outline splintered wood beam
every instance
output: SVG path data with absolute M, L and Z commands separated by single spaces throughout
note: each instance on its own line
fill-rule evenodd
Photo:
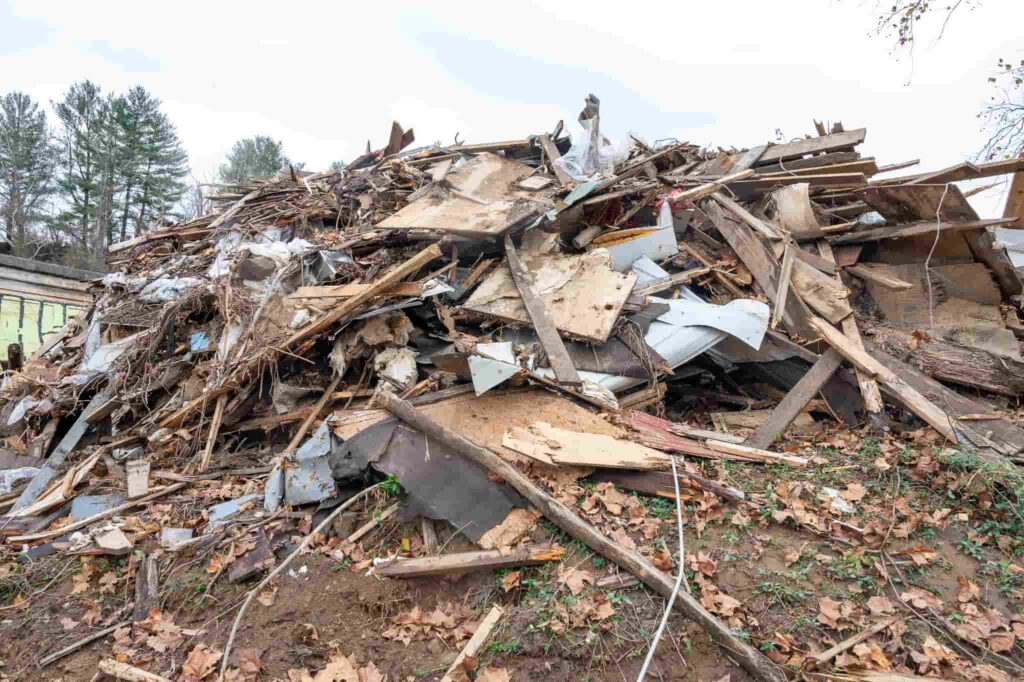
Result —
M 857 145 L 865 141 L 866 129 L 862 128 L 834 134 L 801 140 L 794 142 L 769 146 L 759 160 L 761 165 L 799 158 L 811 154 L 818 154 L 843 150 Z
M 750 272 L 761 288 L 774 304 L 779 284 L 779 268 L 770 250 L 744 222 L 726 216 L 721 207 L 715 202 L 706 201 L 701 204 L 702 209 Z M 783 321 L 787 329 L 792 335 L 804 339 L 814 339 L 814 331 L 808 323 L 810 312 L 798 296 L 786 296 Z
M 217 399 L 214 414 L 211 423 L 210 429 L 199 467 L 199 473 L 205 473 L 210 465 L 215 444 L 223 420 L 225 407 L 228 400 L 227 394 L 222 394 Z
M 775 226 L 755 216 L 751 213 L 738 202 L 727 196 L 720 193 L 716 193 L 711 195 L 715 200 L 727 210 L 745 222 L 753 229 L 769 239 L 777 240 L 782 239 L 783 236 Z
M 774 409 L 766 422 L 756 429 L 744 444 L 756 448 L 767 449 L 782 435 L 807 404 L 821 389 L 843 362 L 843 356 L 833 348 L 828 348 Z
M 535 289 L 533 277 L 519 258 L 509 234 L 505 235 L 505 249 L 512 276 L 541 344 L 544 349 L 554 373 L 559 382 L 570 385 L 580 385 L 582 382 L 573 364 L 570 356 L 539 294 Z
M 499 606 L 495 605 L 485 617 L 464 647 L 459 653 L 446 672 L 441 682 L 454 682 L 458 677 L 463 680 L 466 676 L 464 671 L 459 674 L 463 666 L 463 662 L 468 658 L 475 658 L 484 645 L 505 611 Z
M 914 284 L 900 279 L 885 272 L 883 270 L 866 265 L 855 265 L 844 268 L 846 272 L 853 276 L 863 280 L 872 282 L 880 286 L 890 290 L 899 291 L 908 290 L 914 288 Z
M 881 427 L 881 419 L 884 408 L 879 387 L 876 381 L 863 371 L 855 369 L 856 377 L 866 409 L 872 422 L 877 426 Z M 841 327 L 844 334 L 850 340 L 854 347 L 862 351 L 865 350 L 856 319 L 856 315 L 852 314 L 841 320 Z M 832 263 L 837 263 L 830 243 L 823 239 L 817 242 L 819 253 L 822 258 Z M 838 283 L 843 283 L 839 269 L 834 275 Z
M 776 329 L 783 315 L 790 288 L 790 282 L 792 275 L 796 246 L 791 243 L 786 245 L 781 267 L 781 273 L 779 277 L 778 290 L 775 299 L 775 303 L 771 320 L 771 328 Z
M 511 554 L 503 554 L 501 550 L 470 551 L 436 556 L 422 557 L 395 561 L 375 570 L 376 575 L 394 578 L 411 578 L 427 576 L 450 575 L 474 571 L 513 567 L 538 565 L 547 562 L 560 560 L 564 553 L 564 549 L 556 545 L 538 545 L 525 548 L 513 550 Z
M 1017 219 L 1014 217 L 997 219 L 989 219 L 974 221 L 943 221 L 941 225 L 933 221 L 915 223 L 896 227 L 884 227 L 858 231 L 848 234 L 828 237 L 829 242 L 834 246 L 904 238 L 927 234 L 933 235 L 938 231 L 945 233 L 979 229 L 1013 223 Z
M 561 154 L 555 144 L 547 134 L 537 137 L 545 154 L 549 165 L 561 186 L 565 187 L 573 183 L 572 177 L 560 166 L 554 163 L 556 161 L 561 158 Z
M 865 351 L 858 348 L 847 337 L 822 318 L 812 317 L 811 324 L 830 346 L 834 348 L 858 368 L 888 388 L 904 405 L 949 440 L 955 443 L 958 439 L 949 415 L 925 397 L 892 371 Z
M 411 258 L 379 278 L 359 293 L 346 300 L 310 324 L 294 333 L 284 344 L 285 349 L 291 348 L 302 341 L 326 330 L 370 300 L 393 287 L 405 278 L 442 255 L 440 247 L 436 244 L 432 244 Z

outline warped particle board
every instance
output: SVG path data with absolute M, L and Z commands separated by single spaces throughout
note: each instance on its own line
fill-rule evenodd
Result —
M 398 229 L 427 229 L 450 234 L 484 238 L 498 236 L 510 228 L 527 223 L 552 205 L 542 193 L 516 189 L 518 182 L 531 173 L 531 168 L 519 162 L 506 159 L 486 151 L 446 175 L 444 182 L 381 222 L 375 227 Z
M 813 171 L 818 168 L 850 163 L 861 160 L 858 152 L 832 152 L 825 154 L 778 163 L 759 166 L 755 169 L 761 176 L 779 172 Z M 863 159 L 873 161 L 874 159 Z
M 573 337 L 600 343 L 606 342 L 622 308 L 636 283 L 636 275 L 613 272 L 609 266 L 609 254 L 602 250 L 579 255 L 567 255 L 558 252 L 557 237 L 533 229 L 525 236 L 519 254 L 527 270 L 533 274 L 534 284 L 557 330 Z M 530 323 L 530 318 L 508 266 L 502 265 L 490 274 L 477 288 L 463 306 L 465 310 L 517 323 Z

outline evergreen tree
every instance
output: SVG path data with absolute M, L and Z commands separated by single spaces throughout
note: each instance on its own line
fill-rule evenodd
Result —
M 109 113 L 109 102 L 103 98 L 99 87 L 88 80 L 72 84 L 62 100 L 53 104 L 62 128 L 59 138 L 59 158 L 58 185 L 65 209 L 58 219 L 60 229 L 67 231 L 79 248 L 81 258 L 93 262 L 102 257 L 102 249 L 94 248 L 96 220 L 98 212 L 101 176 L 104 166 L 102 136 L 110 131 L 106 126 Z
M 273 176 L 290 163 L 283 149 L 283 144 L 266 136 L 257 136 L 249 138 L 244 138 L 236 142 L 227 155 L 226 161 L 220 168 L 219 175 L 222 182 L 227 184 L 244 182 L 253 178 Z
M 24 255 L 28 244 L 32 239 L 34 225 L 39 222 L 44 202 L 52 193 L 54 156 L 44 111 L 24 93 L 12 92 L 0 99 L 0 218 L 7 238 L 13 242 L 17 254 Z

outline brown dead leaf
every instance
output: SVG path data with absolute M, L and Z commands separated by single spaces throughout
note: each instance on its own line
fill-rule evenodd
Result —
M 625 549 L 634 550 L 636 549 L 636 544 L 623 528 L 620 528 L 613 532 L 611 537 L 614 541 Z
M 997 632 L 991 634 L 988 639 L 989 645 L 994 652 L 1002 653 L 1010 651 L 1014 648 L 1015 635 L 1011 632 Z
M 349 658 L 341 654 L 336 654 L 331 657 L 326 667 L 322 670 L 313 678 L 313 682 L 360 682 L 357 668 Z
M 908 602 L 917 609 L 932 608 L 941 608 L 942 602 L 932 594 L 920 588 L 913 587 L 901 594 L 900 597 L 903 601 Z
M 862 500 L 868 492 L 865 487 L 859 483 L 855 483 L 848 485 L 846 490 L 841 492 L 840 496 L 844 499 L 851 502 L 856 502 Z
M 827 597 L 823 597 L 819 599 L 819 611 L 817 620 L 823 624 L 834 629 L 839 629 L 839 621 L 842 617 L 841 609 L 842 603 Z
M 62 627 L 65 631 L 70 631 L 77 627 L 79 624 L 78 622 L 70 618 L 66 617 L 62 617 L 60 620 Z
M 99 578 L 100 589 L 100 593 L 108 593 L 113 594 L 119 581 L 117 574 L 113 572 L 106 572 Z
M 960 586 L 958 596 L 959 603 L 968 603 L 980 598 L 980 589 L 978 585 L 965 576 L 958 576 L 957 580 Z
M 198 644 L 190 653 L 182 668 L 183 682 L 197 682 L 213 672 L 222 655 L 221 651 L 212 649 L 204 644 Z
M 572 567 L 566 566 L 560 566 L 558 577 L 559 582 L 567 586 L 573 595 L 579 595 L 584 589 L 586 584 L 593 584 L 595 580 L 594 576 L 589 572 Z
M 385 682 L 386 680 L 385 676 L 380 672 L 375 663 L 371 662 L 366 666 L 362 667 L 358 670 L 359 682 Z
M 265 666 L 260 659 L 261 653 L 260 649 L 251 648 L 239 650 L 237 658 L 239 665 L 238 669 L 241 679 L 245 682 L 253 682 L 259 678 L 261 672 Z
M 615 610 L 607 596 L 600 592 L 594 599 L 596 606 L 593 616 L 594 620 L 602 621 L 607 619 L 615 614 Z
M 511 678 L 506 669 L 488 666 L 476 678 L 477 682 L 510 682 Z
M 262 605 L 266 607 L 273 606 L 276 597 L 277 587 L 260 592 L 255 599 Z
M 867 607 L 872 615 L 885 615 L 895 613 L 895 605 L 887 598 L 883 596 L 872 596 L 867 601 Z
M 786 554 L 784 558 L 785 564 L 787 568 L 791 566 L 799 561 L 801 556 L 800 552 L 792 552 Z
M 652 556 L 651 561 L 654 566 L 660 570 L 670 572 L 673 567 L 673 563 L 672 558 L 668 551 L 664 549 L 660 549 Z
M 517 570 L 507 573 L 502 579 L 502 588 L 505 593 L 507 593 L 519 586 L 521 579 L 521 572 Z

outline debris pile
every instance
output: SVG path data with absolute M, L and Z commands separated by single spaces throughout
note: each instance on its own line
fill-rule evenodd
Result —
M 134 594 L 121 609 L 92 617 L 93 634 L 65 649 L 31 654 L 33 670 L 105 640 L 100 671 L 117 679 L 213 679 L 258 679 L 263 665 L 243 643 L 249 602 L 272 605 L 277 586 L 314 547 L 348 570 L 387 580 L 498 570 L 504 594 L 520 588 L 520 568 L 558 563 L 558 580 L 572 595 L 640 583 L 669 600 L 755 679 L 784 680 L 783 668 L 838 665 L 904 672 L 972 674 L 967 659 L 931 637 L 922 652 L 894 658 L 877 647 L 887 629 L 899 639 L 893 603 L 877 595 L 870 611 L 833 600 L 821 604 L 820 623 L 853 640 L 800 642 L 781 632 L 764 632 L 759 647 L 738 631 L 759 632 L 756 615 L 714 581 L 715 562 L 701 551 L 651 544 L 669 523 L 703 526 L 725 515 L 741 528 L 755 515 L 860 551 L 883 551 L 896 522 L 849 523 L 866 490 L 823 487 L 819 497 L 792 481 L 765 497 L 763 483 L 738 488 L 727 471 L 828 467 L 814 446 L 849 432 L 889 443 L 910 433 L 936 448 L 968 450 L 992 469 L 1010 472 L 1024 457 L 1024 434 L 1011 417 L 1024 388 L 1017 216 L 981 220 L 955 182 L 1024 171 L 1024 160 L 962 165 L 936 172 L 879 178 L 916 162 L 882 166 L 857 151 L 867 132 L 818 125 L 818 136 L 743 149 L 706 149 L 687 143 L 610 142 L 601 131 L 599 101 L 590 96 L 576 136 L 555 132 L 493 143 L 409 148 L 414 135 L 395 124 L 388 145 L 330 173 L 283 172 L 279 177 L 219 188 L 217 212 L 112 246 L 91 308 L 3 381 L 0 412 L 6 442 L 0 527 L 12 563 L 30 564 L 48 557 L 123 558 L 126 568 L 98 584 Z M 509 679 L 501 668 L 472 665 L 503 611 L 496 604 L 479 623 L 475 609 L 459 605 L 390 611 L 378 635 L 408 645 L 437 637 L 460 653 L 446 679 Z M 219 579 L 246 587 L 234 625 L 171 661 L 167 656 L 204 630 L 178 627 L 163 610 L 162 586 L 196 560 L 209 567 L 208 597 Z M 599 592 L 549 612 L 542 627 L 552 633 L 607 626 L 617 603 Z M 340 679 L 382 679 L 376 665 L 347 658 L 345 642 L 321 663 Z M 600 578 L 563 561 L 573 539 L 623 571 Z M 993 627 L 1005 652 L 1024 636 L 1016 615 Z M 435 520 L 449 541 L 457 536 L 475 546 L 463 552 L 442 547 Z M 11 593 L 12 604 L 27 609 L 42 590 Z M 667 515 L 654 516 L 643 499 L 672 499 Z M 414 530 L 370 544 L 392 522 Z M 86 591 L 95 567 L 74 576 Z M 537 535 L 543 519 L 562 534 Z M 982 634 L 966 645 L 988 647 Z

